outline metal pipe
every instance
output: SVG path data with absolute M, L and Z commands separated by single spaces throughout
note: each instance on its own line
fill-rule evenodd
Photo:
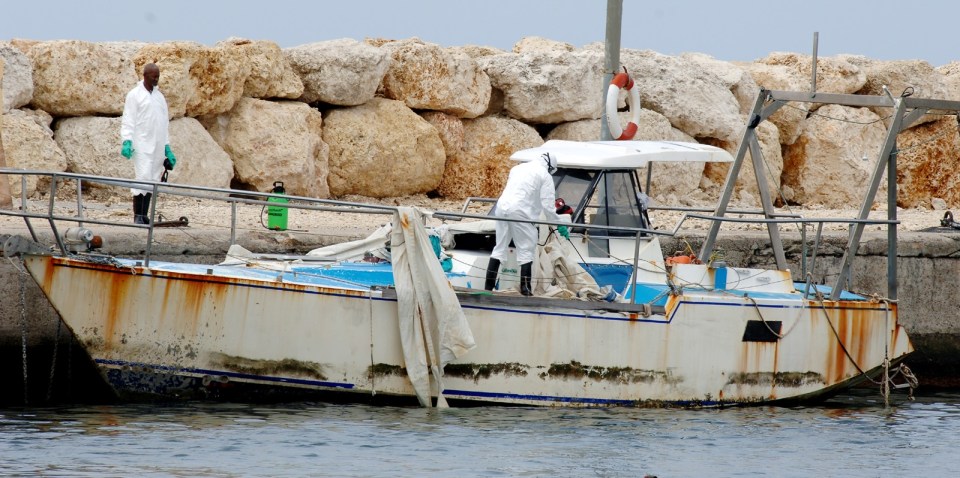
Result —
M 636 291 L 638 279 L 638 275 L 639 269 L 638 265 L 639 261 L 638 257 L 639 255 L 639 247 L 641 239 L 641 233 L 637 232 L 635 240 L 635 246 L 633 258 L 633 280 L 631 285 L 632 289 L 631 296 L 631 304 L 636 304 Z
M 475 197 L 470 197 L 466 198 L 460 212 L 465 214 L 469 207 L 472 202 L 477 202 L 496 203 L 498 199 L 491 198 Z
M 757 223 L 837 223 L 852 224 L 879 225 L 895 223 L 899 223 L 898 219 L 895 221 L 878 219 L 832 218 L 785 218 L 781 219 L 773 218 L 761 219 L 739 218 L 720 216 L 711 216 L 696 214 L 687 214 L 684 216 L 695 219 L 700 219 L 724 222 Z
M 653 162 L 648 162 L 647 166 L 646 177 L 645 191 L 647 195 L 650 195 L 651 193 L 652 172 Z
M 897 300 L 898 290 L 897 259 L 898 242 L 897 233 L 897 156 L 897 143 L 895 139 L 893 147 L 890 154 L 887 169 L 888 188 L 887 193 L 887 208 L 888 220 L 896 222 L 888 223 L 887 230 L 887 270 L 888 288 L 887 297 L 891 300 Z
M 153 224 L 155 220 L 156 205 L 158 196 L 158 185 L 155 183 L 152 188 L 151 203 L 149 207 L 148 230 L 147 234 L 148 234 L 146 249 L 144 260 L 144 267 L 149 267 L 152 250 L 153 236 L 154 229 Z
M 807 225 L 803 223 L 800 228 L 801 238 L 801 277 L 806 277 L 807 269 L 807 248 L 806 235 Z
M 816 267 L 816 261 L 822 235 L 823 223 L 819 224 L 818 223 L 818 227 L 815 239 L 814 249 L 812 253 L 811 260 L 810 270 L 811 276 L 815 277 Z
M 714 212 L 714 216 L 724 216 L 727 212 L 727 208 L 733 195 L 737 178 L 749 147 L 750 138 L 756 134 L 755 130 L 760 120 L 759 114 L 768 95 L 766 91 L 761 89 L 758 94 L 752 112 L 749 116 L 750 121 L 742 136 L 734 161 L 730 166 L 724 186 Z M 701 248 L 699 257 L 709 257 L 712 252 L 719 233 L 721 222 L 712 222 Z M 756 176 L 760 177 L 760 172 L 755 172 Z
M 606 29 L 604 56 L 604 74 L 602 86 L 602 105 L 606 105 L 608 86 L 621 65 L 619 57 L 622 19 L 622 0 L 607 0 Z M 607 124 L 606 110 L 604 106 L 602 117 L 600 139 L 606 141 L 613 140 Z
M 687 212 L 713 212 L 714 208 L 703 207 L 663 206 L 650 206 L 648 210 Z M 766 213 L 762 210 L 756 209 L 727 209 L 726 213 L 733 214 L 744 214 L 763 215 Z M 773 213 L 770 217 L 802 217 L 800 214 L 794 213 Z
M 231 206 L 230 237 L 230 244 L 231 246 L 236 244 L 236 229 L 237 207 L 237 201 L 231 201 Z M 262 221 L 262 215 L 261 218 Z
M 78 218 L 83 219 L 82 193 L 82 179 L 78 178 L 77 181 L 77 214 Z M 78 226 L 83 228 L 83 222 L 78 220 Z
M 26 196 L 26 176 L 21 174 L 21 213 L 27 213 L 28 208 L 28 204 Z M 27 217 L 24 217 L 24 221 L 33 241 L 37 243 L 40 242 L 35 231 L 34 230 L 31 223 Z
M 636 233 L 638 232 L 655 235 L 671 235 L 662 231 L 642 228 L 625 227 L 617 226 L 594 225 L 588 224 L 526 219 L 517 219 L 465 213 L 443 212 L 433 212 L 434 217 L 445 219 L 448 218 L 469 218 L 500 221 L 529 223 L 543 225 L 565 226 L 570 227 L 616 231 Z
M 56 173 L 53 173 L 51 181 L 50 194 L 48 206 L 48 220 L 55 239 L 59 248 L 65 257 L 67 254 L 67 250 L 59 233 L 55 223 L 52 218 L 53 216 L 56 192 L 58 179 Z
M 811 95 L 815 95 L 817 88 L 816 84 L 817 70 L 818 46 L 818 32 L 814 32 L 813 37 L 812 69 L 811 86 Z

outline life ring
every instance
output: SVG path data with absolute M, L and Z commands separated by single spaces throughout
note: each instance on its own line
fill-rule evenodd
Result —
M 612 137 L 618 140 L 630 140 L 636 135 L 640 118 L 640 99 L 637 85 L 626 72 L 616 74 L 609 85 L 606 100 L 606 119 L 608 128 Z M 632 118 L 625 128 L 622 128 L 620 123 L 617 109 L 619 96 L 619 90 L 624 88 L 628 90 L 627 103 L 632 114 Z

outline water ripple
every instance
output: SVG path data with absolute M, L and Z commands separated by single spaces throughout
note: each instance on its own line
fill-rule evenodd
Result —
M 33 476 L 181 476 L 185 477 L 282 476 L 631 476 L 819 476 L 938 476 L 959 463 L 960 392 L 934 394 L 884 408 L 872 391 L 840 397 L 817 407 L 788 408 L 766 407 L 713 410 L 474 408 L 444 410 L 312 403 L 308 402 L 266 405 L 207 403 L 148 404 L 20 409 L 0 409 L 0 475 Z

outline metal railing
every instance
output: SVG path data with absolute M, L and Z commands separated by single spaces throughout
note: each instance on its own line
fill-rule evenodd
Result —
M 156 205 L 161 195 L 202 199 L 224 202 L 230 205 L 230 245 L 236 244 L 238 204 L 280 207 L 314 211 L 369 214 L 394 214 L 400 207 L 393 206 L 249 191 L 117 178 L 71 173 L 0 168 L 0 181 L 10 176 L 20 176 L 20 210 L 0 210 L 0 215 L 22 217 L 34 242 L 40 242 L 33 227 L 32 220 L 43 220 L 47 222 L 62 255 L 70 254 L 56 223 L 60 221 L 74 222 L 78 225 L 93 224 L 139 229 L 148 231 L 143 264 L 149 268 L 152 251 Z M 651 210 L 666 210 L 683 212 L 675 226 L 671 230 L 548 221 L 543 220 L 533 221 L 467 213 L 470 205 L 475 202 L 494 203 L 496 199 L 471 197 L 466 200 L 460 212 L 432 211 L 433 217 L 444 220 L 472 219 L 531 223 L 556 227 L 561 225 L 600 231 L 614 231 L 621 234 L 615 238 L 626 239 L 632 235 L 635 242 L 632 270 L 638 270 L 639 249 L 642 242 L 654 236 L 676 237 L 684 223 L 692 219 L 719 223 L 728 222 L 760 224 L 799 224 L 803 249 L 801 260 L 801 273 L 807 278 L 806 226 L 813 224 L 818 225 L 809 267 L 814 270 L 824 224 L 841 223 L 852 226 L 858 224 L 900 224 L 895 220 L 840 218 L 826 218 L 806 219 L 798 214 L 778 214 L 770 218 L 740 218 L 702 214 L 708 208 L 674 207 L 659 206 Z M 114 221 L 84 217 L 84 186 L 96 185 L 151 190 L 150 224 L 137 224 L 127 221 Z M 27 195 L 27 177 L 48 178 L 47 204 L 45 210 L 30 211 Z M 70 181 L 76 183 L 76 216 L 56 214 L 58 184 Z M 727 210 L 741 214 L 764 215 L 763 210 Z M 635 282 L 631 302 L 636 300 Z M 282 199 L 287 202 L 271 202 L 270 199 Z

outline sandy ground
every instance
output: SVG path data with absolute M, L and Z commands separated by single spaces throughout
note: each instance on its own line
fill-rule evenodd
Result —
M 288 231 L 306 234 L 341 235 L 346 239 L 366 234 L 391 220 L 391 212 L 383 209 L 380 214 L 351 212 L 345 207 L 338 211 L 290 209 L 288 215 Z M 162 196 L 157 204 L 157 210 L 164 220 L 174 220 L 186 216 L 190 227 L 229 232 L 232 207 L 226 202 L 203 198 Z M 129 196 L 85 194 L 83 200 L 83 218 L 116 222 L 132 222 L 132 208 Z M 341 198 L 340 201 L 370 204 L 389 207 L 400 206 L 414 206 L 433 211 L 462 212 L 465 202 L 457 200 L 433 199 L 421 195 L 398 198 L 377 199 L 355 196 Z M 901 231 L 917 231 L 940 226 L 945 211 L 918 208 L 897 210 Z M 264 231 L 268 216 L 261 205 L 238 203 L 236 207 L 237 227 L 239 231 Z M 793 208 L 776 210 L 784 214 L 798 214 L 806 218 L 851 218 L 856 216 L 856 209 Z M 58 196 L 54 210 L 58 216 L 77 217 L 77 201 L 75 193 L 67 192 Z M 673 230 L 682 215 L 679 211 L 651 211 L 652 222 L 657 229 Z M 0 215 L 0 233 L 22 229 L 24 222 L 21 218 Z M 45 213 L 50 205 L 47 198 L 38 198 L 28 201 L 28 212 Z M 761 230 L 761 225 L 727 222 L 723 227 L 723 231 L 750 230 Z M 682 225 L 681 230 L 697 230 L 706 228 L 706 222 L 687 218 Z M 477 202 L 465 210 L 470 214 L 484 215 L 490 207 L 488 203 Z M 849 226 L 844 223 L 824 224 L 824 230 L 846 230 Z M 870 216 L 874 219 L 886 219 L 886 210 L 874 210 Z M 783 225 L 782 230 L 799 230 L 796 224 Z M 883 225 L 870 225 L 867 230 L 882 230 Z M 757 217 L 752 215 L 728 214 L 728 217 Z M 817 225 L 810 225 L 811 232 Z

